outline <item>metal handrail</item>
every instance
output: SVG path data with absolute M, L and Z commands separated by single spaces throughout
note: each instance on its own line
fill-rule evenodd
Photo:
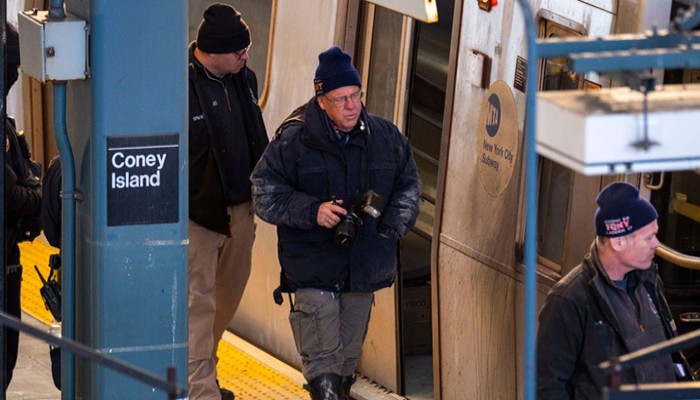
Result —
M 606 388 L 603 393 L 603 399 L 610 400 L 666 400 L 670 399 L 679 400 L 697 400 L 700 396 L 700 382 L 675 382 L 673 383 L 667 383 L 623 385 L 617 390 L 610 390 Z
M 97 363 L 133 378 L 148 385 L 162 390 L 166 392 L 169 400 L 174 400 L 179 397 L 183 398 L 187 396 L 187 389 L 176 383 L 176 370 L 174 366 L 167 366 L 167 380 L 164 379 L 144 369 L 121 360 L 96 351 L 89 347 L 69 339 L 59 337 L 27 324 L 23 323 L 15 317 L 4 312 L 0 312 L 0 326 L 6 326 L 17 331 L 24 332 L 45 342 L 55 345 L 80 357 Z
M 695 270 L 700 270 L 700 257 L 692 256 L 687 255 L 672 248 L 660 242 L 660 246 L 656 250 L 655 254 L 659 257 L 675 265 L 679 266 L 683 268 Z
M 622 385 L 622 371 L 638 363 L 650 360 L 661 355 L 679 351 L 696 344 L 700 343 L 700 330 L 696 330 L 686 334 L 664 341 L 618 357 L 613 357 L 609 360 L 599 363 L 598 367 L 608 373 L 608 382 L 604 390 L 604 398 L 608 399 L 612 397 L 616 399 L 665 399 L 669 398 L 680 399 L 697 399 L 700 394 L 700 388 L 697 382 L 681 382 L 661 385 L 657 384 L 636 385 Z
M 609 371 L 611 374 L 618 373 L 623 369 L 637 363 L 647 361 L 660 355 L 670 353 L 681 350 L 687 347 L 700 343 L 700 329 L 642 348 L 642 349 L 599 363 L 598 367 L 604 371 Z

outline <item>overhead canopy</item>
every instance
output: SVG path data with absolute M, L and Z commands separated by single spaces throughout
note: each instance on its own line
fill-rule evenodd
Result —
M 370 2 L 425 22 L 430 23 L 437 22 L 438 18 L 437 5 L 436 7 L 437 0 L 367 0 Z
M 588 91 L 569 91 L 543 92 L 538 94 L 537 119 L 537 153 L 585 175 L 595 175 L 615 173 L 684 170 L 700 168 L 700 135 L 698 129 L 700 122 L 700 84 L 659 86 L 648 94 L 648 108 L 646 122 L 644 112 L 644 94 L 627 88 L 616 88 Z M 648 132 L 645 138 L 645 124 Z

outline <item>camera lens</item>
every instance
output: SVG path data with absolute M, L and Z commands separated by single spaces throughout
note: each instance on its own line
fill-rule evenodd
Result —
M 341 220 L 336 229 L 335 235 L 335 239 L 336 243 L 342 246 L 349 246 L 353 240 L 356 233 L 355 218 L 353 214 L 348 214 L 345 218 Z

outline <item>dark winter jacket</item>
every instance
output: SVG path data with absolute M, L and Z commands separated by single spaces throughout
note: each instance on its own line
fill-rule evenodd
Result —
M 189 218 L 208 229 L 228 235 L 228 221 L 227 206 L 239 204 L 252 200 L 249 176 L 268 143 L 268 139 L 257 98 L 257 81 L 254 73 L 245 66 L 238 74 L 230 74 L 220 77 L 214 76 L 199 63 L 194 56 L 195 42 L 190 47 L 189 82 Z
M 40 166 L 32 164 L 27 143 L 24 139 L 18 136 L 13 122 L 8 117 L 6 125 L 6 147 L 5 183 L 6 223 L 5 248 L 7 265 L 18 265 L 20 255 L 17 243 L 26 240 L 31 240 L 40 233 L 40 215 L 41 195 Z
M 663 294 L 662 284 L 655 263 L 647 270 L 637 270 L 627 274 L 629 288 L 627 293 L 633 293 L 636 299 L 636 312 L 628 313 L 624 307 L 619 307 L 619 299 L 625 298 L 633 311 L 635 306 L 625 291 L 616 287 L 602 268 L 594 244 L 582 263 L 568 274 L 551 289 L 541 312 L 538 336 L 537 400 L 544 400 L 596 400 L 601 399 L 601 392 L 606 382 L 606 376 L 597 365 L 613 356 L 619 356 L 677 335 L 671 313 Z M 671 382 L 677 381 L 671 355 L 664 355 L 622 371 L 622 384 L 640 383 Z M 662 339 L 649 344 L 651 336 Z M 624 319 L 630 322 L 623 326 Z M 623 295 L 618 297 L 616 290 Z
M 392 123 L 378 117 L 362 113 L 363 126 L 358 125 L 352 133 L 334 132 L 325 113 L 318 106 L 314 98 L 305 106 L 296 111 L 281 127 L 252 174 L 253 200 L 256 212 L 262 219 L 277 226 L 279 259 L 282 267 L 281 288 L 286 291 L 293 291 L 299 288 L 315 288 L 336 291 L 370 292 L 392 285 L 396 272 L 398 239 L 407 233 L 417 219 L 420 183 L 409 142 Z M 362 217 L 362 222 L 350 247 L 342 247 L 333 240 L 337 227 L 330 229 L 317 225 L 317 214 L 321 203 L 336 199 L 344 200 L 342 206 L 350 210 L 370 188 L 380 194 L 385 202 L 382 214 L 378 219 L 367 216 Z

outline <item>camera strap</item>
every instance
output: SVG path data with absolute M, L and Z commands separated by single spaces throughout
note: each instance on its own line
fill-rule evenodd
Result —
M 368 166 L 369 160 L 372 156 L 371 134 L 369 121 L 366 117 L 366 113 L 363 106 L 359 127 L 352 132 L 346 135 L 359 135 L 364 136 L 365 143 L 365 147 L 360 155 L 361 160 L 360 163 L 361 167 L 360 178 L 360 188 L 359 193 L 346 193 L 346 196 L 353 196 L 353 198 L 342 199 L 349 205 L 350 205 L 360 200 L 360 198 L 356 198 L 374 187 L 375 176 L 371 172 Z M 324 170 L 326 178 L 326 183 L 328 190 L 325 197 L 332 197 L 339 192 L 334 186 L 328 166 L 331 161 L 330 157 L 330 153 L 322 152 L 324 163 Z M 345 160 L 345 154 L 342 150 L 339 155 Z

